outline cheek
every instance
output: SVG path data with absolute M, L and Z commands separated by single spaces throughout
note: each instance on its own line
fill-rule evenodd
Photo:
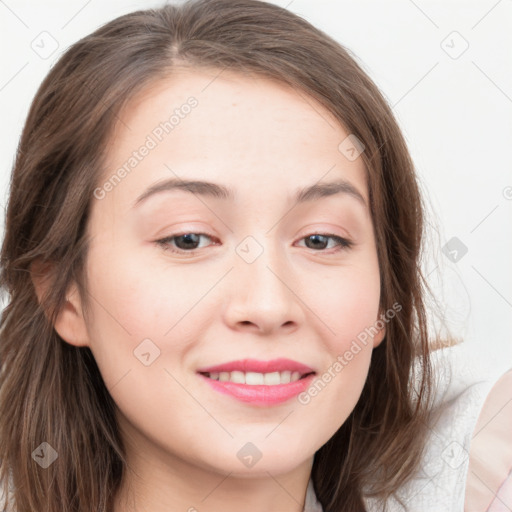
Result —
M 359 399 L 367 378 L 373 349 L 372 339 L 369 333 L 377 318 L 379 296 L 374 289 L 360 286 L 353 289 L 350 293 L 331 295 L 332 302 L 326 301 L 326 319 L 334 333 L 329 332 L 324 338 L 324 349 L 328 356 L 322 369 L 307 390 L 298 396 L 298 401 L 309 424 L 309 429 L 318 431 L 318 439 L 324 442 L 336 432 L 351 414 Z
M 201 278 L 202 273 L 167 267 L 159 261 L 157 265 L 144 257 L 144 253 L 121 257 L 117 254 L 98 251 L 89 258 L 89 281 L 92 295 L 98 296 L 98 300 L 93 304 L 96 315 L 92 324 L 114 331 L 122 336 L 128 334 L 134 340 L 141 338 L 162 338 L 179 325 L 181 329 L 187 322 L 180 322 L 191 308 L 207 291 L 210 283 Z M 101 261 L 109 261 L 108 265 L 102 265 Z
M 323 324 L 326 334 L 325 339 L 328 344 L 327 351 L 332 355 L 344 352 L 352 340 L 369 328 L 374 325 L 378 318 L 380 298 L 380 279 L 378 263 L 374 256 L 369 254 L 366 258 L 362 257 L 358 263 L 336 269 L 325 269 L 323 278 L 318 271 L 314 274 L 310 272 L 310 278 L 305 282 L 302 291 L 303 296 L 312 304 L 312 308 Z
M 314 294 L 309 293 L 309 298 L 323 326 L 322 347 L 328 355 L 323 368 L 308 390 L 298 397 L 299 403 L 314 415 L 316 425 L 322 424 L 324 438 L 333 435 L 350 414 L 358 401 L 367 377 L 373 348 L 372 336 L 376 333 L 375 328 L 379 313 L 380 289 L 380 280 L 377 260 L 372 257 L 366 262 L 346 268 L 341 268 L 324 281 L 324 286 Z
M 105 251 L 91 251 L 88 263 L 88 276 L 90 292 L 91 315 L 88 324 L 90 346 L 108 388 L 113 387 L 128 371 L 134 375 L 146 371 L 142 376 L 141 384 L 148 376 L 147 369 L 159 367 L 161 372 L 171 358 L 174 366 L 180 364 L 188 348 L 186 331 L 189 327 L 186 315 L 200 294 L 205 292 L 198 283 L 191 281 L 189 272 L 187 281 L 179 272 L 159 272 L 133 255 L 122 258 L 110 251 L 108 255 Z M 108 265 L 100 263 L 107 261 Z
M 194 325 L 190 325 L 187 314 L 201 296 L 205 294 L 210 284 L 201 282 L 198 275 L 195 283 L 193 274 L 155 268 L 133 254 L 123 259 L 111 251 L 109 255 L 104 251 L 91 252 L 88 264 L 91 297 L 92 314 L 89 323 L 90 346 L 106 386 L 118 408 L 126 418 L 149 436 L 157 435 L 152 441 L 159 442 L 168 435 L 168 425 L 173 423 L 169 414 L 180 410 L 180 425 L 191 425 L 197 412 L 197 405 L 186 392 L 189 384 L 176 369 L 184 368 L 187 355 L 194 346 L 192 332 Z M 179 439 L 188 435 L 185 427 L 176 434 Z M 100 261 L 109 261 L 109 265 L 101 265 Z M 155 422 L 157 415 L 161 419 Z

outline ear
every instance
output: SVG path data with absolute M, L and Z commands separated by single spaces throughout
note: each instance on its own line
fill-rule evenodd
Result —
M 89 340 L 86 324 L 83 313 L 82 305 L 77 285 L 74 281 L 68 288 L 66 295 L 66 301 L 59 311 L 53 324 L 55 330 L 63 340 L 74 346 L 88 346 Z M 51 285 L 51 277 L 55 271 L 54 265 L 48 263 L 42 263 L 37 261 L 32 263 L 31 268 L 31 277 L 39 303 L 41 304 Z
M 385 337 L 386 333 L 386 326 L 385 322 L 381 322 L 384 324 L 382 328 L 380 328 L 373 338 L 373 347 L 375 348 L 381 344 Z

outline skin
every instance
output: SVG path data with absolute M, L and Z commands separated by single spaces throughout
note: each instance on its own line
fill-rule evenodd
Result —
M 314 454 L 345 421 L 358 400 L 368 372 L 372 349 L 382 341 L 384 328 L 305 406 L 294 398 L 280 405 L 263 407 L 241 402 L 213 390 L 195 373 L 198 368 L 246 358 L 269 360 L 283 356 L 311 366 L 320 377 L 367 327 L 374 325 L 379 316 L 379 268 L 372 223 L 369 211 L 365 168 L 361 158 L 350 162 L 337 148 L 349 134 L 321 105 L 285 85 L 270 80 L 233 73 L 182 68 L 170 78 L 153 85 L 126 105 L 109 145 L 108 166 L 100 185 L 138 149 L 156 126 L 193 95 L 199 103 L 104 199 L 94 199 L 87 229 L 91 240 L 86 266 L 90 298 L 86 315 L 75 285 L 70 286 L 69 299 L 54 325 L 62 338 L 73 345 L 90 347 L 118 410 L 117 415 L 126 448 L 129 467 L 114 512 L 135 511 L 302 511 Z M 134 201 L 153 184 L 177 175 L 182 179 L 203 179 L 231 187 L 237 197 L 232 201 L 175 190 L 156 193 L 134 208 Z M 298 188 L 343 178 L 351 183 L 365 199 L 366 205 L 347 193 L 316 199 L 293 207 L 286 199 Z M 193 256 L 171 252 L 185 246 L 168 241 L 166 250 L 157 240 L 185 233 L 205 233 Z M 263 252 L 251 264 L 242 259 L 235 249 L 248 235 L 259 243 Z M 150 339 L 161 354 L 147 367 L 133 353 L 144 339 Z M 249 441 L 263 454 L 253 467 L 245 467 L 236 454 Z M 347 250 L 330 237 L 308 246 L 307 236 L 326 233 L 350 239 L 355 244 Z

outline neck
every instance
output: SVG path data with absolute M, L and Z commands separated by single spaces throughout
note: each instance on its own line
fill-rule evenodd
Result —
M 126 456 L 128 466 L 115 501 L 114 512 L 142 512 L 148 510 L 155 512 L 234 512 L 260 512 L 264 510 L 278 510 L 282 512 L 303 512 L 307 487 L 311 473 L 313 458 L 309 458 L 297 467 L 285 473 L 274 474 L 270 471 L 261 471 L 248 474 L 238 474 L 209 467 L 199 461 L 192 463 L 153 445 L 149 440 L 137 437 L 137 443 L 125 438 Z

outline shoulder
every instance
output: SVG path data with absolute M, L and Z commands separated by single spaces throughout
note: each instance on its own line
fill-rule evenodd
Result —
M 478 444 L 474 439 L 480 438 L 483 446 L 487 438 L 495 436 L 490 426 L 497 420 L 496 411 L 512 398 L 512 386 L 508 386 L 512 371 L 504 375 L 478 359 L 470 348 L 462 344 L 436 350 L 433 354 L 433 372 L 435 383 L 435 397 L 427 427 L 428 434 L 421 463 L 414 475 L 385 505 L 388 512 L 413 510 L 417 512 L 463 512 L 466 498 L 473 500 L 473 491 L 476 487 L 475 480 L 486 477 L 484 468 L 491 466 L 493 455 L 481 452 L 486 448 L 475 448 Z M 472 505 L 466 508 L 466 512 L 495 512 L 484 508 L 476 508 Z M 498 445 L 507 444 L 510 449 L 510 434 L 504 434 Z M 505 413 L 500 419 L 495 428 L 501 428 L 502 422 L 506 422 Z M 499 394 L 503 400 L 496 402 L 490 399 Z M 483 430 L 481 429 L 494 414 L 494 419 Z M 369 510 L 383 510 L 369 503 Z M 478 452 L 480 466 L 475 466 Z M 511 401 L 505 408 L 512 406 Z M 508 433 L 512 430 L 509 424 Z
M 491 512 L 512 509 L 512 479 L 511 475 L 512 465 L 512 370 L 509 370 L 495 383 L 489 393 L 481 410 L 471 439 L 468 471 L 465 496 L 465 511 L 470 512 Z

